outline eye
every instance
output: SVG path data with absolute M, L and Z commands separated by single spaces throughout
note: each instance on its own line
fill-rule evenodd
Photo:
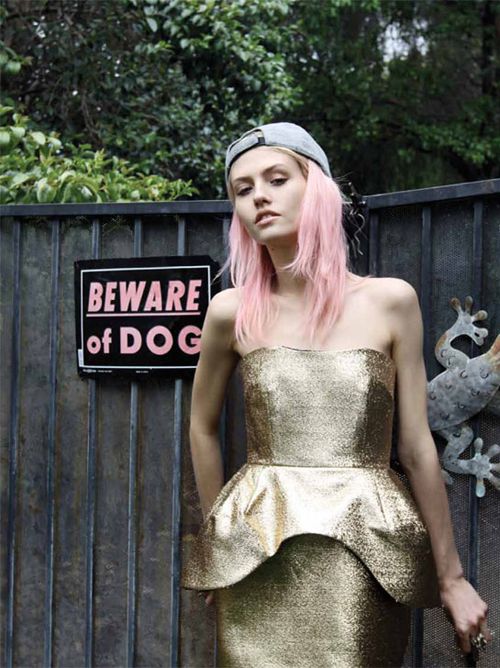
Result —
M 246 194 L 246 193 L 249 189 L 250 188 L 245 188 L 243 189 L 238 192 L 237 191 L 237 196 L 241 196 L 245 194 Z
M 281 186 L 285 184 L 288 180 L 287 178 L 280 176 L 274 179 L 271 179 L 271 183 L 276 186 Z M 243 188 L 236 193 L 237 198 L 238 197 L 244 197 L 251 189 L 250 185 L 245 188 Z

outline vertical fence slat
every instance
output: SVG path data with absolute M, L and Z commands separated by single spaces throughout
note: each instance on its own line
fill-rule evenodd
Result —
M 432 245 L 432 225 L 431 210 L 429 206 L 423 206 L 421 216 L 421 244 L 420 293 L 419 297 L 424 325 L 424 348 L 423 352 L 426 360 L 430 359 L 432 353 L 431 346 L 431 342 L 425 334 L 428 330 L 431 314 L 431 302 L 430 298 L 431 292 Z M 420 668 L 423 664 L 424 615 L 422 608 L 417 608 L 413 611 L 412 620 L 412 643 L 413 667 Z
M 91 377 L 88 381 L 88 423 L 87 456 L 86 515 L 86 608 L 85 651 L 85 668 L 91 668 L 93 660 L 94 638 L 93 628 L 94 608 L 94 560 L 95 526 L 96 484 L 96 451 L 97 429 L 97 381 Z M 96 217 L 92 222 L 91 254 L 93 259 L 98 259 L 100 255 L 101 237 L 101 223 Z
M 127 537 L 127 659 L 127 667 L 134 667 L 135 661 L 136 621 L 137 603 L 136 592 L 137 570 L 137 525 L 138 521 L 136 484 L 137 480 L 138 397 L 139 392 L 137 381 L 131 381 L 130 394 L 129 458 Z
M 425 334 L 428 330 L 431 316 L 431 279 L 432 257 L 432 218 L 430 206 L 423 206 L 421 216 L 421 264 L 420 291 L 419 298 L 424 326 L 424 334 L 423 353 L 426 360 L 430 359 L 432 352 L 432 343 L 429 338 Z M 417 608 L 413 611 L 412 618 L 412 643 L 413 667 L 420 668 L 423 664 L 424 617 L 423 609 Z
M 137 607 L 137 594 L 136 590 L 137 574 L 137 537 L 138 523 L 137 500 L 137 450 L 138 428 L 138 409 L 139 389 L 137 381 L 132 380 L 130 386 L 131 391 L 130 398 L 129 461 L 128 500 L 128 508 L 127 529 L 128 533 L 127 546 L 128 571 L 127 580 L 127 664 L 129 668 L 134 666 L 135 661 Z M 143 233 L 142 222 L 140 218 L 136 218 L 134 222 L 134 257 L 141 257 L 143 252 Z
M 475 476 L 469 476 L 469 520 L 467 578 L 476 590 L 478 583 L 479 537 L 479 506 L 480 500 L 476 494 L 476 480 Z M 474 301 L 472 305 L 472 313 L 482 302 L 482 271 L 483 249 L 483 203 L 480 199 L 473 203 L 473 213 L 472 284 L 472 294 Z M 476 415 L 470 420 L 470 425 L 476 435 L 479 421 Z M 478 354 L 475 344 L 471 340 L 470 345 L 470 358 Z M 471 443 L 469 457 L 473 457 L 475 453 Z
M 181 536 L 181 490 L 183 418 L 182 404 L 184 383 L 182 378 L 176 378 L 174 394 L 174 436 L 173 440 L 174 448 L 173 453 L 171 509 L 171 594 L 170 609 L 171 613 L 170 636 L 170 666 L 174 667 L 178 665 L 179 657 L 180 592 L 181 548 L 180 544 Z M 178 216 L 177 239 L 177 255 L 182 256 L 186 254 L 186 221 L 184 216 Z
M 11 402 L 10 411 L 9 460 L 7 538 L 7 601 L 5 655 L 5 668 L 12 668 L 13 662 L 14 624 L 16 547 L 17 477 L 18 463 L 19 413 L 20 333 L 20 274 L 22 247 L 21 232 L 21 220 L 13 219 L 13 244 L 12 255 L 14 264 L 13 269 L 13 314 L 11 348 L 11 368 L 10 391 Z
M 60 220 L 55 218 L 52 222 L 52 236 L 51 245 L 52 253 L 50 315 L 50 343 L 49 358 L 50 372 L 49 385 L 50 389 L 49 400 L 47 471 L 46 479 L 47 497 L 47 519 L 46 542 L 47 551 L 45 589 L 45 615 L 44 626 L 45 634 L 44 657 L 44 664 L 46 668 L 51 668 L 53 659 L 53 616 L 54 594 L 54 479 L 55 453 L 55 427 L 57 406 L 56 402 L 57 392 L 57 358 L 59 327 L 59 288 L 60 266 Z

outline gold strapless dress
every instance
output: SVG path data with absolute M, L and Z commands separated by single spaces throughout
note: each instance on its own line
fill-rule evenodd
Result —
M 409 634 L 411 608 L 440 606 L 439 590 L 429 536 L 413 497 L 389 465 L 394 407 L 395 362 L 388 356 L 373 348 L 321 351 L 278 346 L 258 348 L 244 356 L 240 363 L 244 391 L 247 440 L 247 461 L 222 488 L 194 540 L 182 573 L 181 586 L 187 589 L 215 590 L 219 666 L 254 668 L 294 666 L 306 667 L 401 666 Z

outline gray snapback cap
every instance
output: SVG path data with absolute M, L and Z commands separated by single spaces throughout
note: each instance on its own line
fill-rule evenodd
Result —
M 304 128 L 293 123 L 285 122 L 279 122 L 259 126 L 247 131 L 229 146 L 226 153 L 225 168 L 225 178 L 227 183 L 231 166 L 236 159 L 243 153 L 259 145 L 272 147 L 277 146 L 286 147 L 315 161 L 327 176 L 332 177 L 327 157 L 322 148 Z M 255 131 L 260 130 L 262 134 Z

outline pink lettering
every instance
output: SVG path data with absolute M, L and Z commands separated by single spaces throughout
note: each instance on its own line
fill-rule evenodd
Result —
M 132 327 L 120 327 L 120 352 L 124 354 L 133 354 L 139 351 L 142 342 L 142 338 L 140 332 L 136 328 Z M 129 335 L 133 339 L 132 343 L 128 344 L 128 339 Z
M 102 306 L 102 302 L 103 288 L 102 284 L 97 282 L 91 282 L 89 289 L 89 299 L 88 303 L 87 312 L 95 312 L 100 310 Z
M 161 326 L 157 326 L 148 331 L 146 341 L 147 347 L 153 354 L 160 355 L 166 354 L 172 348 L 173 342 L 173 338 L 170 332 L 166 327 Z M 155 336 L 163 336 L 164 340 L 163 345 L 159 346 L 155 343 Z
M 145 288 L 146 281 L 139 281 L 138 287 L 136 281 L 132 281 L 128 284 L 124 281 L 120 281 L 120 303 L 121 311 L 124 312 L 130 309 L 133 312 L 138 312 L 142 296 Z
M 201 330 L 199 327 L 192 325 L 184 326 L 179 333 L 178 342 L 179 349 L 186 354 L 195 354 L 199 353 L 201 345 L 200 343 L 201 335 Z M 189 344 L 187 340 L 189 336 Z M 194 337 L 190 336 L 194 334 Z
M 199 292 L 202 281 L 199 279 L 194 279 L 189 281 L 187 301 L 186 308 L 187 311 L 195 310 L 199 310 Z
M 178 280 L 171 280 L 168 284 L 168 289 L 166 302 L 165 307 L 165 311 L 171 311 L 173 310 L 182 311 L 182 307 L 181 300 L 185 292 L 185 285 L 182 281 Z
M 153 281 L 150 288 L 146 302 L 144 307 L 144 311 L 150 311 L 153 307 L 155 310 L 162 311 L 162 299 L 160 281 Z
M 106 312 L 110 312 L 115 310 L 115 306 L 113 303 L 115 299 L 116 295 L 115 293 L 117 285 L 117 281 L 111 281 L 106 283 L 104 310 Z

